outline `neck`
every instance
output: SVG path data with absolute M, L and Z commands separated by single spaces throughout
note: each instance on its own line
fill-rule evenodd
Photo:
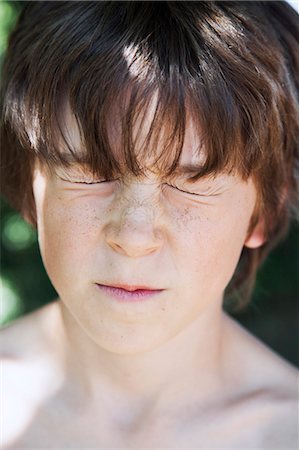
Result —
M 89 337 L 75 320 L 63 304 L 59 302 L 61 322 L 63 332 L 65 372 L 66 378 L 84 398 L 102 405 L 104 401 L 112 404 L 116 402 L 118 406 L 122 404 L 134 408 L 144 408 L 153 405 L 172 408 L 195 399 L 204 406 L 209 401 L 217 397 L 222 384 L 222 327 L 224 316 L 220 302 L 204 312 L 178 334 L 158 348 L 143 353 L 126 355 L 113 353 L 101 348 L 93 341 Z

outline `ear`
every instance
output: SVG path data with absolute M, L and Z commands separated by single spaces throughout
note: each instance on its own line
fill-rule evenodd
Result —
M 265 243 L 266 239 L 265 227 L 265 223 L 263 219 L 260 219 L 251 232 L 247 237 L 244 244 L 245 247 L 253 249 L 257 248 L 261 246 Z
M 21 214 L 24 220 L 35 229 L 37 228 L 36 209 L 35 199 L 34 195 L 33 190 L 31 190 L 26 197 L 26 209 L 23 211 L 21 211 Z

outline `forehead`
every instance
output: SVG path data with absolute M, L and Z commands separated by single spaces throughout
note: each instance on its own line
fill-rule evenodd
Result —
M 154 95 L 144 109 L 139 112 L 134 119 L 132 128 L 131 145 L 131 150 L 138 161 L 138 163 L 142 169 L 158 170 L 160 165 L 155 163 L 161 158 L 167 166 L 167 157 L 170 165 L 175 155 L 176 150 L 171 151 L 169 147 L 171 140 L 175 141 L 175 137 L 168 118 L 164 121 L 155 122 L 155 116 L 157 112 L 158 100 L 157 95 Z M 84 134 L 80 128 L 80 124 L 77 119 L 75 114 L 72 110 L 69 102 L 65 101 L 61 109 L 60 124 L 59 146 L 71 163 L 74 157 L 84 160 L 88 155 L 88 151 L 84 138 Z M 181 144 L 181 149 L 177 166 L 191 171 L 198 170 L 203 166 L 206 159 L 206 153 L 204 149 L 200 135 L 200 128 L 193 119 L 191 114 L 187 112 L 186 123 Z M 125 169 L 126 164 L 124 156 L 124 134 L 121 109 L 113 105 L 109 114 L 106 125 L 110 148 L 114 156 Z M 102 151 L 99 147 L 98 152 Z

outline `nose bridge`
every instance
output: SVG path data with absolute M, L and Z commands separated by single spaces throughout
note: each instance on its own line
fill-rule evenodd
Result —
M 120 196 L 116 200 L 116 204 L 113 217 L 108 227 L 107 242 L 113 249 L 121 253 L 131 256 L 141 256 L 155 251 L 161 246 L 162 240 L 162 234 L 161 225 L 159 221 L 159 206 L 157 189 L 153 184 L 133 183 L 124 188 Z
M 124 219 L 129 218 L 127 219 L 140 220 L 145 219 L 148 215 L 148 219 L 154 219 L 154 213 L 158 208 L 158 199 L 157 188 L 151 184 L 137 183 L 132 184 L 125 189 L 121 201 L 122 215 Z
M 125 227 L 132 225 L 136 225 L 134 226 L 138 229 L 138 225 L 143 226 L 154 224 L 155 220 L 155 214 L 150 202 L 150 200 L 148 203 L 136 201 L 131 201 L 130 204 L 124 205 L 121 211 L 120 216 L 120 224 Z
M 157 188 L 151 183 L 132 183 L 124 189 L 122 198 L 119 205 L 120 209 L 119 213 L 120 225 L 126 227 L 131 225 L 138 229 L 140 224 L 141 229 L 147 226 L 149 229 L 151 226 L 155 227 L 156 217 L 159 210 L 159 203 L 158 198 L 159 196 Z

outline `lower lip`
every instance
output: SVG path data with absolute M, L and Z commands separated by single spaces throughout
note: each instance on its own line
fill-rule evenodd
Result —
M 124 289 L 103 285 L 97 284 L 97 287 L 103 292 L 107 294 L 111 297 L 113 297 L 117 300 L 123 302 L 141 302 L 152 299 L 164 290 L 154 290 L 138 289 L 134 291 L 128 291 Z

